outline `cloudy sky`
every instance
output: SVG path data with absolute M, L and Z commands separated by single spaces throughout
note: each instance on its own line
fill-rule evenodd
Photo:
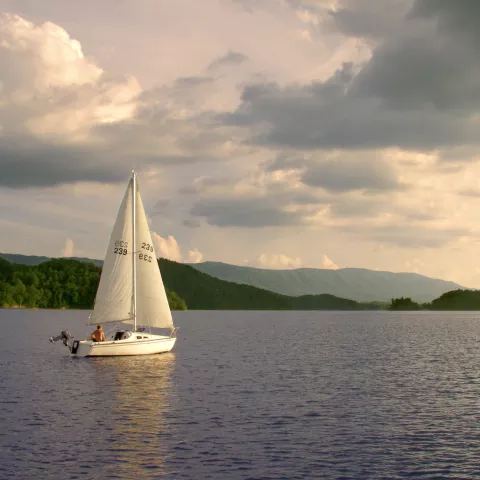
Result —
M 357 267 L 393 271 L 410 271 L 458 282 L 469 287 L 480 287 L 480 29 L 480 2 L 476 0 L 98 0 L 71 2 L 61 0 L 0 0 L 0 251 L 53 256 L 70 255 L 103 258 L 113 224 L 131 168 L 136 168 L 158 254 L 182 261 L 210 260 L 268 268 L 316 267 L 321 268 Z

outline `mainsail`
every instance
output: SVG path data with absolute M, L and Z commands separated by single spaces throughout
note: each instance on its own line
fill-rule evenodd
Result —
M 133 237 L 132 232 L 133 196 L 133 179 L 130 179 L 112 233 L 104 262 L 99 285 L 96 296 L 94 308 L 87 324 L 91 324 L 124 321 L 132 318 L 132 283 L 133 279 L 132 260 L 132 247 Z
M 136 325 L 164 328 L 173 328 L 173 321 L 161 275 L 159 269 L 149 228 L 138 186 L 134 175 L 129 183 L 116 220 L 105 259 L 93 311 L 89 320 L 89 324 L 116 322 L 124 322 L 133 323 L 136 317 Z M 135 191 L 135 252 L 133 252 L 133 197 Z M 135 255 L 135 286 L 133 275 L 134 268 L 131 255 Z

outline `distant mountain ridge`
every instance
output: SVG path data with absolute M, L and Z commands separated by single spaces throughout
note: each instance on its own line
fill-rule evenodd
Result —
M 204 262 L 189 265 L 204 273 L 227 281 L 251 285 L 285 295 L 294 296 L 328 294 L 361 302 L 371 302 L 375 301 L 388 302 L 393 298 L 402 297 L 408 297 L 417 302 L 429 302 L 446 292 L 466 288 L 453 282 L 428 277 L 414 273 L 397 273 L 356 268 L 347 268 L 335 270 L 307 268 L 303 268 L 288 270 L 273 270 L 231 265 L 219 262 Z

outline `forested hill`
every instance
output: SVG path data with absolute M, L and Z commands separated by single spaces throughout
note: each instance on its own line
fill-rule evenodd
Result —
M 365 304 L 329 295 L 314 295 L 298 297 L 290 297 L 248 285 L 224 281 L 201 272 L 187 265 L 160 258 L 159 264 L 166 287 L 177 293 L 186 303 L 189 309 L 262 310 L 351 310 L 380 308 L 378 304 Z
M 318 295 L 292 298 L 248 285 L 242 285 L 224 281 L 205 274 L 189 266 L 160 258 L 159 264 L 171 307 L 175 309 L 199 309 L 282 310 L 355 309 L 378 308 L 378 305 L 369 305 L 328 295 Z M 93 304 L 102 268 L 91 262 L 68 259 L 53 259 L 34 265 L 12 263 L 0 257 L 0 306 L 8 307 L 17 306 L 31 308 L 64 308 L 91 309 Z
M 0 257 L 0 307 L 58 308 L 92 309 L 100 277 L 101 268 L 90 262 L 67 259 L 53 259 L 34 265 L 27 265 L 10 262 Z M 167 296 L 172 309 L 186 309 L 185 303 L 174 293 L 167 290 Z

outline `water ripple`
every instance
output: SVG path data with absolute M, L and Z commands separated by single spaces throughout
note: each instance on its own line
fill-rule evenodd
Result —
M 26 311 L 0 310 L 4 335 L 0 342 L 0 479 L 56 478 L 69 479 L 245 479 L 469 479 L 478 477 L 480 448 L 479 405 L 480 382 L 477 348 L 480 332 L 480 323 L 473 313 L 289 312 L 187 312 L 174 314 L 182 332 L 173 353 L 157 356 L 108 359 L 70 359 L 62 346 L 48 344 L 48 336 L 66 328 L 76 334 L 86 333 L 84 312 Z

